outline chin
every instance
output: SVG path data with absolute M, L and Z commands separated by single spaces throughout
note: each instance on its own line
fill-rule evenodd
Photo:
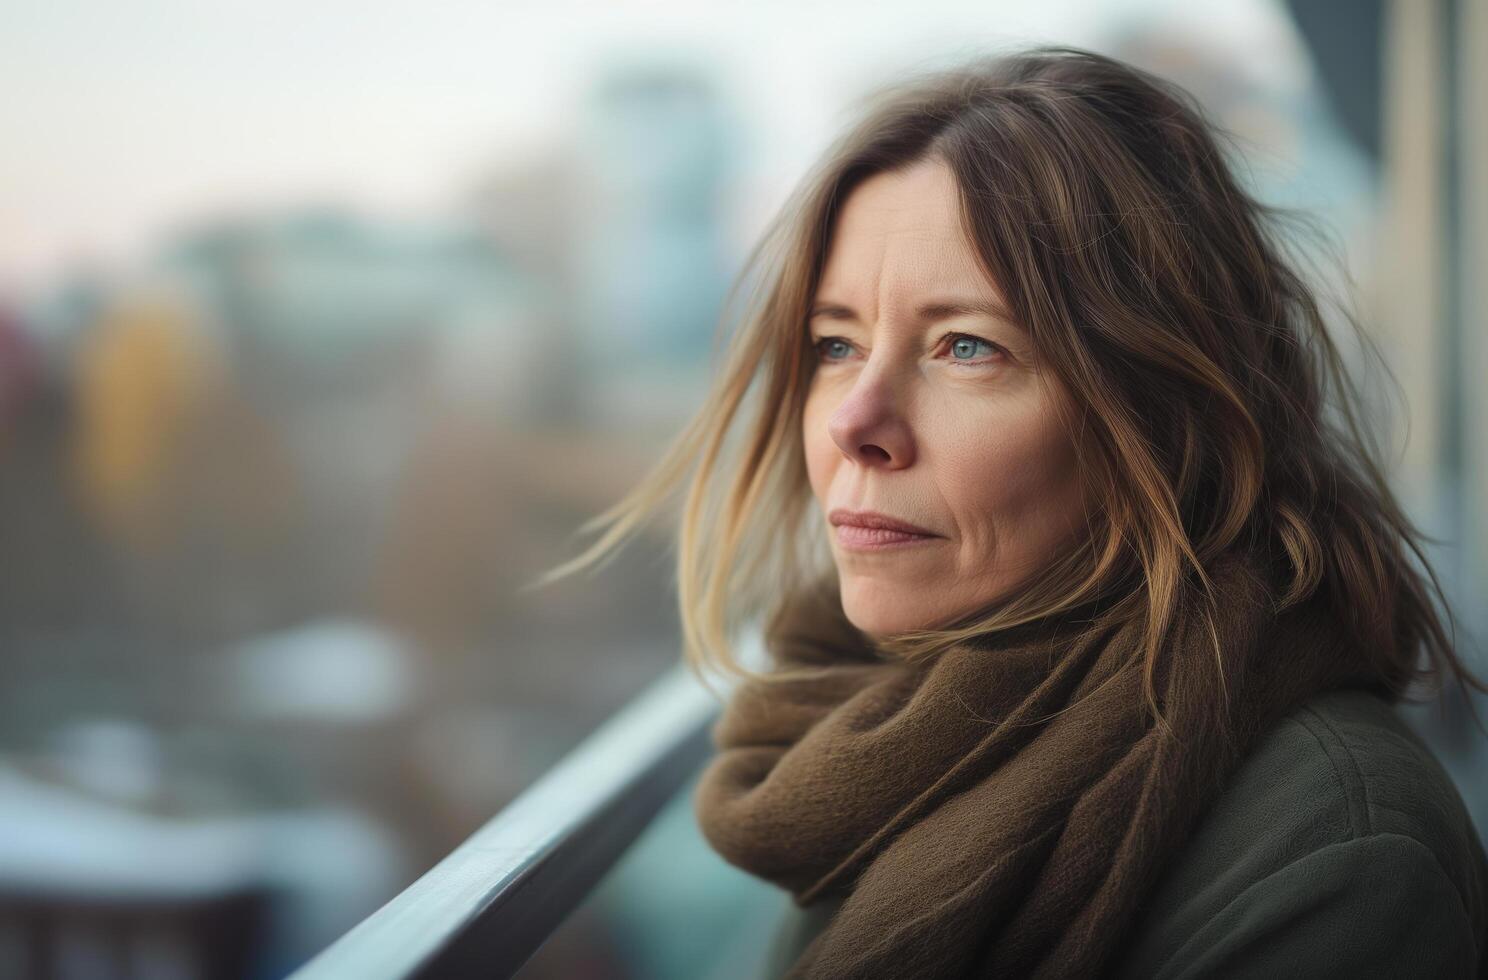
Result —
M 872 581 L 855 580 L 851 576 L 842 582 L 841 599 L 845 616 L 855 627 L 872 638 L 880 638 L 886 635 L 923 626 L 923 608 L 918 616 L 914 615 L 915 610 L 903 608 L 908 600 L 913 599 L 898 588 L 890 589 Z

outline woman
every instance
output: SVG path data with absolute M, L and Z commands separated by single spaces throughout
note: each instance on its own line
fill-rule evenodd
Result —
M 1488 960 L 1488 860 L 1452 780 L 1390 706 L 1445 665 L 1475 689 L 1488 691 L 1457 659 L 1432 600 L 1441 596 L 1411 525 L 1384 481 L 1311 289 L 1286 260 L 1270 211 L 1240 189 L 1194 101 L 1173 86 L 1111 59 L 1073 49 L 1041 49 L 921 78 L 888 90 L 813 172 L 755 254 L 764 284 L 705 407 L 645 484 L 589 526 L 609 531 L 557 577 L 606 554 L 691 475 L 679 532 L 678 585 L 687 661 L 741 678 L 713 732 L 717 749 L 693 797 L 704 835 L 727 860 L 790 891 L 792 905 L 770 975 L 813 977 L 1483 976 Z M 755 615 L 766 616 L 770 670 L 756 674 L 731 659 L 729 636 Z

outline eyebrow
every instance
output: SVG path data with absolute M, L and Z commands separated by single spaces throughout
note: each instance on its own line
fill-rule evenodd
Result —
M 1005 321 L 1016 326 L 1017 322 L 1002 303 L 987 299 L 933 301 L 922 304 L 915 312 L 916 318 L 923 322 L 933 322 L 958 316 L 971 316 L 982 315 Z M 851 308 L 838 303 L 822 302 L 813 305 L 808 318 L 823 316 L 833 319 L 856 319 L 857 315 Z

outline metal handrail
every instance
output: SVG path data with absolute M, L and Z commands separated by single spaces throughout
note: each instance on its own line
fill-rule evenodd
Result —
M 710 752 L 709 732 L 720 702 L 685 665 L 679 663 L 603 724 L 540 779 L 425 874 L 291 975 L 291 980 L 407 980 L 413 978 L 509 977 L 515 973 L 584 899 L 665 804 L 696 771 Z

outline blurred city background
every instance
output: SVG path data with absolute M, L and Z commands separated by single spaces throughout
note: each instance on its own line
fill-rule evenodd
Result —
M 1317 274 L 1352 303 L 1403 385 L 1405 406 L 1365 379 L 1392 448 L 1392 476 L 1416 520 L 1444 541 L 1432 552 L 1460 616 L 1459 649 L 1483 672 L 1488 490 L 1485 132 L 1488 13 L 1470 0 L 1335 3 L 1004 0 L 574 3 L 246 2 L 0 2 L 0 396 L 0 976 L 20 975 L 44 955 L 56 976 L 282 977 L 413 881 L 679 657 L 670 550 L 657 528 L 596 575 L 517 596 L 517 587 L 586 544 L 572 531 L 630 487 L 699 403 L 713 367 L 724 295 L 763 226 L 869 88 L 907 71 L 1030 42 L 1072 43 L 1114 54 L 1184 83 L 1235 136 L 1247 179 L 1265 201 L 1307 209 L 1333 229 L 1350 281 L 1323 261 Z M 657 823 L 673 842 L 665 876 L 628 863 L 524 971 L 532 977 L 692 977 L 684 914 L 714 924 L 780 896 L 710 860 L 679 805 Z M 1488 827 L 1485 756 L 1451 699 L 1410 716 L 1457 778 L 1480 829 Z

